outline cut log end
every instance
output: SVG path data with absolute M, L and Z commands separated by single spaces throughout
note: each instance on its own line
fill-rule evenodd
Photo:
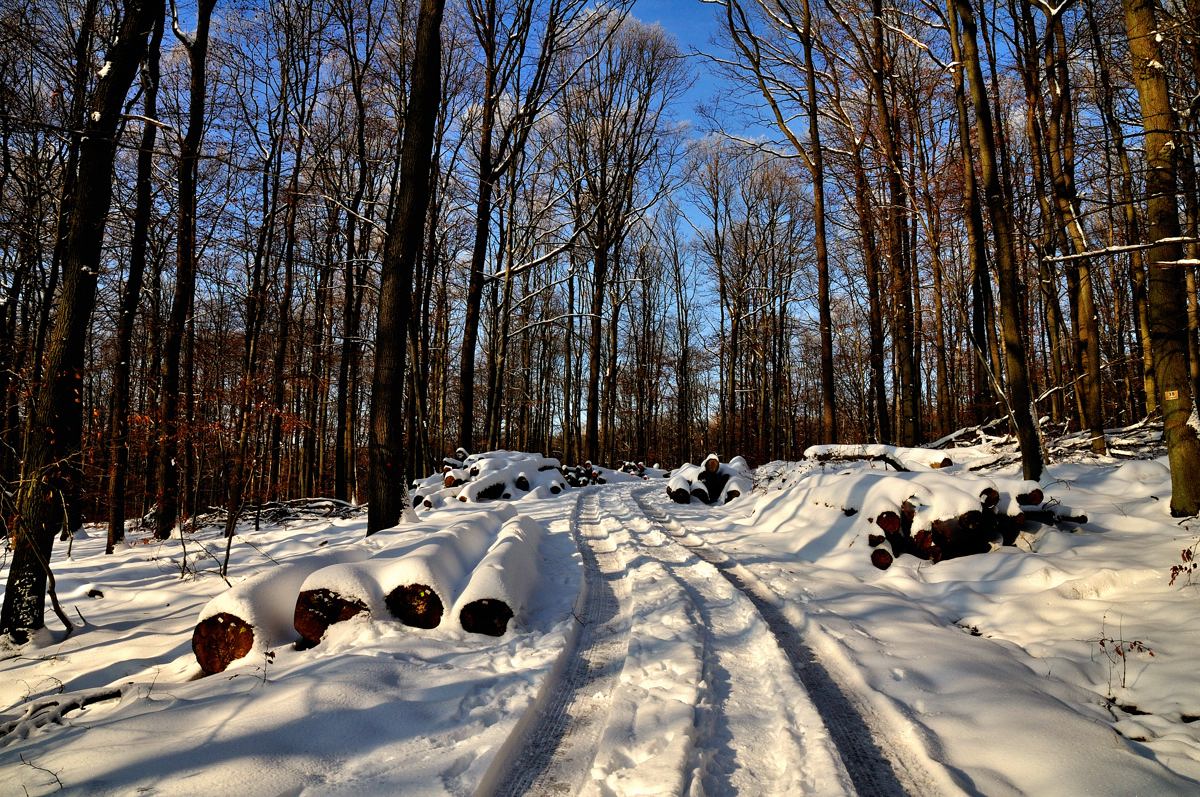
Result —
M 514 615 L 510 607 L 503 601 L 495 599 L 481 599 L 468 603 L 460 612 L 460 622 L 463 628 L 467 632 L 499 637 L 505 634 L 509 622 Z
M 726 494 L 725 502 L 727 503 L 736 499 L 741 495 L 740 491 L 736 490 L 729 490 Z
M 222 672 L 233 662 L 247 655 L 253 647 L 254 633 L 252 626 L 233 614 L 221 612 L 198 623 L 193 631 L 192 648 L 197 660 L 206 675 Z
M 894 558 L 890 552 L 883 548 L 875 548 L 871 554 L 871 561 L 874 566 L 881 570 L 887 570 L 893 562 Z
M 1017 503 L 1022 506 L 1037 506 L 1041 505 L 1044 499 L 1044 494 L 1042 490 L 1035 488 L 1029 492 L 1017 495 Z
M 899 532 L 901 528 L 901 519 L 899 514 L 893 511 L 886 511 L 879 514 L 876 519 L 876 525 L 886 533 L 894 534 Z
M 992 487 L 986 487 L 980 494 L 981 505 L 987 509 L 993 509 L 998 505 L 1001 497 L 999 491 Z
M 673 490 L 668 490 L 668 494 L 674 502 L 682 504 L 687 504 L 691 502 L 691 495 L 688 490 L 681 488 Z
M 397 587 L 386 597 L 386 604 L 390 613 L 406 625 L 417 628 L 430 629 L 436 628 L 440 624 L 444 609 L 441 599 L 430 586 L 423 584 L 409 584 Z
M 321 588 L 301 592 L 298 597 L 294 614 L 294 627 L 309 647 L 318 643 L 330 625 L 347 620 L 357 615 L 368 611 L 367 606 L 358 599 L 344 597 L 328 589 Z

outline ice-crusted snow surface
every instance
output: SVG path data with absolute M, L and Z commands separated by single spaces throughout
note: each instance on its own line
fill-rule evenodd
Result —
M 137 539 L 105 558 L 103 529 L 91 528 L 54 552 L 60 599 L 80 628 L 66 638 L 56 620 L 22 651 L 0 651 L 0 794 L 145 794 L 466 795 L 533 781 L 544 791 L 595 794 L 843 794 L 853 790 L 821 699 L 809 698 L 776 626 L 783 617 L 858 713 L 879 747 L 921 778 L 899 781 L 915 794 L 1200 794 L 1200 630 L 1194 622 L 1200 586 L 1169 571 L 1200 538 L 1200 523 L 1169 517 L 1169 474 L 1164 459 L 1060 458 L 1040 484 L 1050 500 L 1090 519 L 1071 530 L 1043 527 L 1018 547 L 932 564 L 901 555 L 887 572 L 870 567 L 865 517 L 896 500 L 918 496 L 922 513 L 968 508 L 986 484 L 1012 495 L 1024 487 L 1010 449 L 989 445 L 947 450 L 954 464 L 933 470 L 928 452 L 887 451 L 915 472 L 896 474 L 883 462 L 768 463 L 754 472 L 755 491 L 726 506 L 672 503 L 662 478 L 565 490 L 544 500 L 445 504 L 411 524 L 364 539 L 364 518 L 310 521 L 242 530 L 233 547 L 230 581 L 250 586 L 231 593 L 216 573 L 224 542 L 215 528 L 187 536 L 187 568 L 178 538 L 162 543 Z M 333 625 L 317 647 L 302 652 L 285 643 L 255 650 L 221 674 L 199 679 L 189 640 L 204 607 L 256 607 L 293 589 L 261 574 L 317 556 L 347 557 L 346 573 L 360 572 L 362 557 L 419 550 L 422 539 L 499 507 L 495 525 L 538 543 L 532 565 L 523 554 L 519 583 L 477 566 L 460 599 L 477 590 L 527 592 L 526 608 L 502 638 L 468 634 L 451 622 L 432 630 L 409 629 L 380 614 Z M 32 703 L 102 693 L 111 697 L 43 724 L 52 711 L 15 723 Z M 550 745 L 545 765 L 537 763 L 537 744 Z M 779 614 L 767 619 L 760 607 L 764 596 Z

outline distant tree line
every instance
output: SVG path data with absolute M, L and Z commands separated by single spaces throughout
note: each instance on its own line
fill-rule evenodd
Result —
M 211 506 L 227 508 L 230 533 L 242 508 L 314 494 L 372 503 L 372 529 L 396 521 L 404 501 L 396 486 L 431 469 L 453 447 L 537 450 L 571 461 L 658 460 L 669 466 L 713 450 L 757 460 L 796 457 L 811 442 L 878 441 L 912 445 L 987 422 L 1017 435 L 1027 477 L 1041 474 L 1043 429 L 1086 429 L 1097 454 L 1108 450 L 1104 428 L 1159 415 L 1171 454 L 1174 513 L 1200 510 L 1200 444 L 1189 420 L 1200 384 L 1196 265 L 1200 260 L 1196 135 L 1200 117 L 1200 0 L 950 1 L 732 0 L 696 5 L 720 30 L 708 54 L 688 60 L 666 30 L 634 19 L 626 2 L 599 6 L 579 0 L 206 0 L 167 4 L 153 0 L 40 0 L 0 10 L 0 474 L 9 570 L 1 632 L 40 628 L 54 537 L 86 520 L 107 522 L 114 546 L 131 518 L 145 518 L 161 539 Z M 690 127 L 681 121 L 680 102 L 699 69 L 720 71 L 725 89 Z

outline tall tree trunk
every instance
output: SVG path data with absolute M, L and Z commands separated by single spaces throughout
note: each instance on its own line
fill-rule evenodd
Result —
M 1020 318 L 1022 293 L 1010 212 L 1002 186 L 991 112 L 979 58 L 974 12 L 968 0 L 954 0 L 957 21 L 951 16 L 951 23 L 960 25 L 962 51 L 976 114 L 985 203 L 991 217 L 999 280 L 1001 321 L 1003 333 L 1009 395 L 1009 411 L 1014 422 L 1021 452 L 1024 478 L 1039 480 L 1043 469 L 1041 446 L 1032 411 L 1032 401 Z
M 162 5 L 151 0 L 130 0 L 122 5 L 123 14 L 113 45 L 106 56 L 108 70 L 99 78 L 83 128 L 78 167 L 63 250 L 63 286 L 46 355 L 43 380 L 35 393 L 26 427 L 22 483 L 17 496 L 18 523 L 11 531 L 12 555 L 0 617 L 0 632 L 19 644 L 27 641 L 30 632 L 43 627 L 46 592 L 50 575 L 49 564 L 54 539 L 82 497 L 83 477 L 79 464 L 82 442 L 83 406 L 81 402 L 87 338 L 95 305 L 104 230 L 112 197 L 112 177 L 117 137 L 124 101 L 146 50 L 147 39 Z
M 588 344 L 589 369 L 588 374 L 585 436 L 586 440 L 585 454 L 588 460 L 598 464 L 599 457 L 600 373 L 602 350 L 603 312 L 609 260 L 609 248 L 607 244 L 601 244 L 594 252 L 593 263 L 590 329 Z M 607 237 L 601 234 L 597 240 L 606 241 Z
M 144 122 L 137 163 L 136 203 L 128 273 L 117 320 L 116 341 L 116 361 L 114 365 L 110 415 L 110 458 L 108 491 L 109 519 L 106 553 L 112 554 L 115 544 L 124 540 L 126 472 L 129 458 L 128 437 L 128 412 L 134 323 L 143 288 L 150 223 L 153 210 L 153 193 L 152 174 L 157 125 L 150 122 Z M 149 120 L 157 120 L 157 96 L 159 84 L 159 51 L 164 30 L 165 16 L 160 7 L 149 45 L 144 74 L 144 115 Z
M 1054 197 L 1064 231 L 1077 254 L 1088 251 L 1089 246 L 1080 218 L 1074 174 L 1074 147 L 1073 112 L 1067 45 L 1060 14 L 1054 14 L 1048 21 L 1046 48 L 1046 71 L 1053 102 L 1047 120 L 1047 130 L 1049 138 L 1049 161 Z M 1080 363 L 1082 420 L 1091 435 L 1092 452 L 1101 455 L 1107 454 L 1101 386 L 1099 331 L 1090 263 L 1082 259 L 1074 268 L 1074 281 L 1076 285 L 1074 329 L 1077 352 L 1076 359 Z
M 890 68 L 886 54 L 882 0 L 872 0 L 873 56 L 871 79 L 877 98 L 880 140 L 883 146 L 888 176 L 890 207 L 888 211 L 889 227 L 889 253 L 895 311 L 896 331 L 893 341 L 897 363 L 898 390 L 897 403 L 898 423 L 896 431 L 897 443 L 907 446 L 916 445 L 921 437 L 919 366 L 915 355 L 916 335 L 911 278 L 908 254 L 908 195 L 905 185 L 900 152 L 895 137 L 895 121 L 888 100 L 888 82 L 884 79 Z
M 178 447 L 180 440 L 179 410 L 180 402 L 180 363 L 186 343 L 186 326 L 192 309 L 197 271 L 196 220 L 198 165 L 205 118 L 206 68 L 210 22 L 215 0 L 199 0 L 197 7 L 197 26 L 194 39 L 189 41 L 179 36 L 189 56 L 190 69 L 188 129 L 181 143 L 178 173 L 178 212 L 176 278 L 173 302 L 164 343 L 159 419 L 159 446 L 155 535 L 159 539 L 169 538 L 179 513 Z
M 885 346 L 882 301 L 880 286 L 881 268 L 870 197 L 871 193 L 860 147 L 854 147 L 852 161 L 855 183 L 855 206 L 862 243 L 868 301 L 870 388 L 878 442 L 892 443 L 891 419 L 885 381 Z
M 398 201 L 389 224 L 382 269 L 379 316 L 376 340 L 376 358 L 371 397 L 368 535 L 396 524 L 407 507 L 402 411 L 413 273 L 423 240 L 423 230 L 428 210 L 430 171 L 434 132 L 440 98 L 441 66 L 441 25 L 445 0 L 421 0 L 408 106 L 405 115 L 405 131 L 400 156 L 401 176 Z
M 1148 253 L 1149 276 L 1148 285 L 1150 337 L 1172 480 L 1171 515 L 1190 516 L 1200 513 L 1200 439 L 1188 420 L 1195 411 L 1189 376 L 1186 325 L 1181 323 L 1186 316 L 1185 286 L 1182 269 L 1171 264 L 1181 259 L 1183 251 L 1178 239 L 1181 230 L 1177 202 L 1176 146 L 1174 135 L 1178 129 L 1169 93 L 1157 31 L 1154 0 L 1123 0 L 1134 79 L 1142 111 L 1147 167 L 1145 182 L 1147 209 L 1147 232 L 1153 244 Z

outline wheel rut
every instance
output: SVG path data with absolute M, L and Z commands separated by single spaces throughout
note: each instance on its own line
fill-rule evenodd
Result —
M 735 588 L 752 602 L 790 662 L 796 675 L 807 691 L 831 735 L 856 791 L 862 795 L 898 796 L 922 792 L 920 784 L 927 781 L 922 773 L 914 772 L 903 762 L 888 758 L 875 740 L 875 734 L 859 710 L 805 643 L 801 634 L 780 609 L 777 596 L 734 561 L 717 549 L 693 537 L 685 543 L 681 538 L 688 533 L 662 509 L 648 502 L 649 488 L 633 492 L 634 500 L 642 513 L 674 541 L 714 567 Z
M 578 628 L 571 649 L 564 653 L 565 666 L 545 687 L 531 727 L 525 730 L 521 748 L 491 792 L 497 795 L 566 795 L 579 793 L 585 782 L 607 721 L 612 695 L 629 649 L 628 585 L 624 581 L 624 559 L 601 520 L 597 490 L 590 490 L 578 501 L 570 527 L 582 559 L 584 582 L 574 613 Z

